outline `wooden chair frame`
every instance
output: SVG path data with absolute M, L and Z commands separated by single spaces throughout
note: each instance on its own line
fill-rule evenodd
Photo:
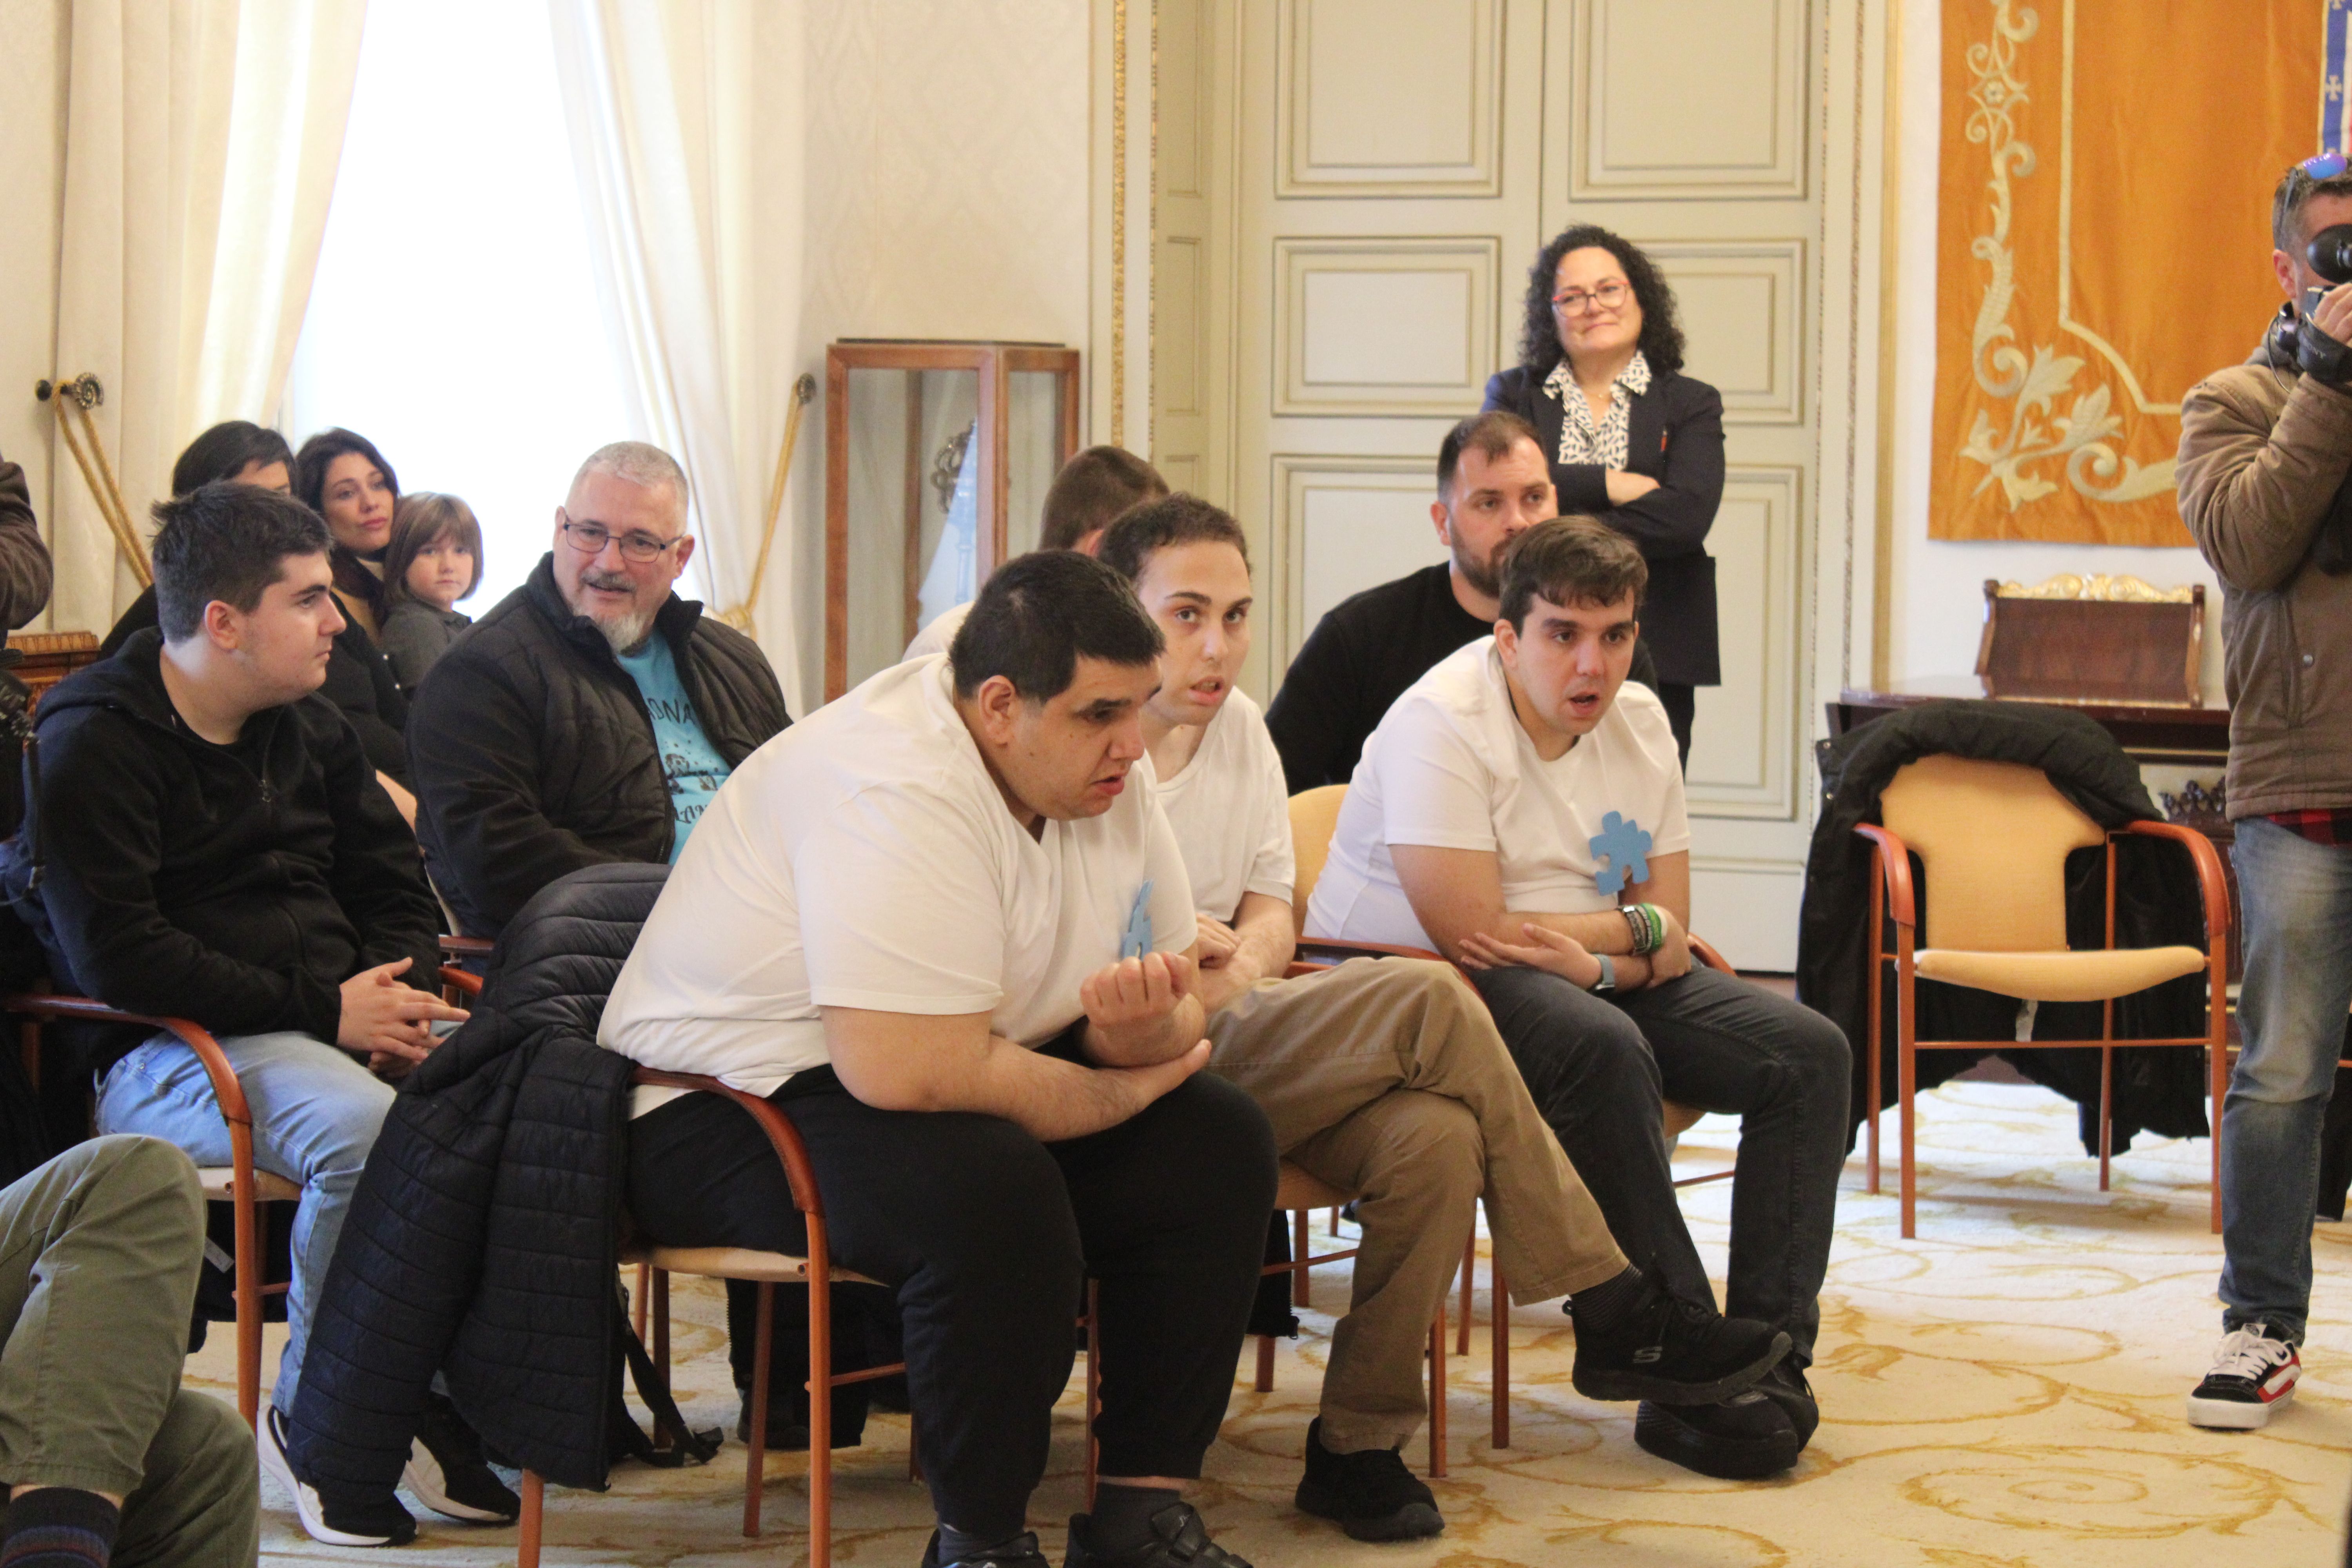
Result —
M 1931 1049 L 2011 1050 L 2097 1046 L 2101 1053 L 2099 1191 L 2110 1190 L 2114 1056 L 2116 1046 L 2203 1047 L 2207 1052 L 2212 1121 L 2211 1231 L 2221 1231 L 2220 1121 L 2227 1086 L 2228 966 L 2230 909 L 2227 886 L 2218 854 L 2203 834 L 2169 823 L 2137 820 L 2107 831 L 2105 846 L 2105 948 L 2116 947 L 2116 845 L 2131 837 L 2168 840 L 2184 846 L 2197 872 L 2207 930 L 2208 1031 L 2199 1037 L 2116 1039 L 2114 997 L 2102 1004 L 2102 1034 L 2096 1040 L 1917 1040 L 1916 953 L 1919 929 L 1908 847 L 1897 835 L 1880 825 L 1859 824 L 1854 831 L 1872 845 L 1871 965 L 1868 1008 L 1866 1191 L 1879 1193 L 1885 964 L 1896 965 L 1901 1236 L 1916 1237 L 1916 1053 Z M 1892 952 L 1886 945 L 1885 928 L 1892 923 L 1895 938 Z

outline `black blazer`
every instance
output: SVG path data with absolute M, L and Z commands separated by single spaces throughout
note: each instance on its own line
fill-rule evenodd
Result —
M 1549 463 L 1561 513 L 1591 513 L 1633 539 L 1649 565 L 1650 578 L 1641 619 L 1643 638 L 1652 647 L 1661 683 L 1717 686 L 1720 681 L 1715 563 L 1703 548 L 1721 501 L 1725 475 L 1722 400 L 1716 388 L 1683 374 L 1654 373 L 1649 391 L 1632 399 L 1627 470 L 1656 479 L 1661 488 L 1622 508 L 1610 505 L 1601 465 Z M 1512 411 L 1535 426 L 1549 461 L 1557 453 L 1565 416 L 1563 405 L 1523 368 L 1514 366 L 1489 378 L 1482 409 Z

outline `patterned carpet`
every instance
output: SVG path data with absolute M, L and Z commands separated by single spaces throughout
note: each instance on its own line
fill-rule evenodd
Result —
M 1369 1548 L 1294 1511 L 1289 1501 L 1331 1320 L 1319 1310 L 1279 1357 L 1276 1392 L 1261 1395 L 1241 1382 L 1198 1497 L 1222 1542 L 1260 1564 L 1547 1565 L 1570 1560 L 1650 1568 L 1769 1568 L 1781 1564 L 1941 1568 L 2074 1568 L 2158 1564 L 2315 1568 L 2337 1563 L 2352 1471 L 2352 1236 L 2334 1225 L 2315 1228 L 2319 1280 L 2307 1374 L 2296 1405 L 2261 1434 L 2224 1435 L 2187 1428 L 2180 1411 L 2218 1334 L 2218 1241 L 2207 1231 L 2207 1144 L 2151 1143 L 2120 1158 L 2110 1194 L 2072 1139 L 2072 1110 L 2035 1089 L 1968 1082 L 1924 1098 L 1919 1239 L 1900 1239 L 1895 1198 L 1863 1194 L 1859 1158 L 1848 1169 L 1814 1378 L 1825 1422 L 1794 1474 L 1769 1484 L 1716 1483 L 1651 1458 L 1632 1443 L 1632 1408 L 1584 1402 L 1568 1385 L 1572 1339 L 1555 1308 L 1513 1311 L 1514 1447 L 1490 1449 L 1486 1331 L 1453 1371 L 1453 1475 L 1436 1485 L 1450 1530 L 1423 1545 Z M 547 1520 L 550 1563 L 687 1564 L 805 1560 L 801 1458 L 771 1458 L 765 1538 L 739 1534 L 742 1447 L 730 1442 L 710 1468 L 677 1473 L 623 1468 L 608 1494 L 552 1493 Z M 835 1552 L 844 1563 L 912 1568 L 929 1526 L 922 1492 L 905 1480 L 905 1417 L 877 1416 L 866 1448 L 843 1455 Z M 682 1405 L 698 1426 L 734 1423 L 716 1290 L 682 1285 L 677 1299 Z M 1058 1562 L 1067 1514 L 1080 1504 L 1076 1380 L 1057 1424 L 1055 1462 L 1031 1516 Z M 511 1563 L 514 1531 L 476 1530 L 425 1515 L 421 1539 L 394 1560 L 432 1565 Z M 265 1561 L 362 1559 L 303 1537 L 285 1497 L 265 1483 Z M 1718 1271 L 1727 1231 L 1727 1184 L 1685 1193 L 1695 1232 Z M 1677 1161 L 1693 1173 L 1722 1165 L 1733 1139 L 1710 1121 L 1686 1137 Z M 191 1365 L 192 1379 L 226 1394 L 233 1366 L 224 1334 Z M 1344 1300 L 1343 1264 L 1318 1273 L 1318 1308 Z

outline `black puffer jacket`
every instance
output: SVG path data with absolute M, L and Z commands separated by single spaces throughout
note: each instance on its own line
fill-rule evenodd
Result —
M 445 653 L 416 694 L 407 728 L 421 840 L 434 880 L 467 935 L 495 938 L 530 898 L 556 879 L 589 865 L 667 861 L 676 827 L 650 714 L 637 688 L 593 623 L 572 613 L 556 588 L 551 555 Z M 669 640 L 682 683 L 710 742 L 731 768 L 792 721 L 774 675 L 756 643 L 701 614 L 701 605 L 672 596 L 657 614 L 655 633 Z
M 441 1370 L 459 1410 L 496 1451 L 560 1484 L 601 1489 L 607 1472 L 606 1415 L 615 1394 L 616 1242 L 625 1182 L 629 1060 L 595 1044 L 605 999 L 667 875 L 667 865 L 621 865 L 583 870 L 543 890 L 511 923 L 473 1016 L 404 1081 L 369 1158 L 317 1308 L 303 1378 L 290 1418 L 289 1449 L 301 1474 L 320 1486 L 384 1497 L 397 1485 L 428 1383 Z
M 210 744 L 181 722 L 160 676 L 161 632 L 136 633 L 119 655 L 77 672 L 44 696 L 26 766 L 29 805 L 24 831 L 0 855 L 0 879 L 19 913 L 42 939 L 56 983 L 130 1012 L 186 1016 L 219 1035 L 296 1030 L 331 1044 L 339 1034 L 341 983 L 365 969 L 409 959 L 408 983 L 432 988 L 439 917 L 411 834 L 379 785 L 351 724 L 320 694 L 253 716 L 237 748 Z M 82 1068 L 100 1072 L 146 1032 L 107 1027 L 84 1037 Z
M 1811 844 L 1801 914 L 1797 978 L 1800 999 L 1841 1025 L 1854 1052 L 1850 1118 L 1855 1128 L 1867 1113 L 1868 954 L 1871 847 L 1853 828 L 1880 820 L 1880 794 L 1901 767 L 1927 754 L 1942 753 L 2040 767 L 2057 790 L 2103 827 L 2159 818 L 2132 762 L 2103 728 L 2083 714 L 2053 706 L 2014 702 L 1952 701 L 1925 704 L 1870 722 L 1822 748 L 1822 805 Z M 2120 946 L 2206 945 L 2198 884 L 2185 849 L 2159 839 L 2125 840 L 2118 852 L 2116 939 Z M 2179 1138 L 2207 1134 L 2202 1054 L 2184 1047 L 2119 1049 L 2115 1058 L 2114 1149 L 2125 1151 L 2138 1130 Z M 2023 1075 L 2077 1101 L 2084 1150 L 2096 1153 L 2100 1070 L 2098 1051 L 2036 1048 L 2011 1052 L 1923 1051 L 1917 1056 L 1917 1086 L 1923 1090 L 1951 1079 L 1985 1054 L 2000 1054 Z M 1918 1038 L 2013 1038 L 2019 1004 L 2006 996 L 1921 979 L 1917 984 Z M 2198 973 L 2117 1001 L 2117 1037 L 2186 1037 L 2204 1032 L 2203 975 Z M 2078 950 L 2105 944 L 2105 851 L 2084 848 L 2069 854 L 2066 868 L 2068 942 Z M 2034 1015 L 2035 1040 L 2096 1038 L 2101 1029 L 2100 1004 L 2043 1004 Z M 1882 1093 L 1892 1104 L 1899 1083 L 1893 965 L 1884 966 Z M 1913 855 L 1913 870 L 1922 919 L 1931 892 Z

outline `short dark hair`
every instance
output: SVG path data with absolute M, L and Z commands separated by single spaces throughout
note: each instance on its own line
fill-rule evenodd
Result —
M 1539 456 L 1544 456 L 1541 437 L 1532 424 L 1521 416 L 1506 410 L 1490 410 L 1461 419 L 1449 430 L 1441 444 L 1436 468 L 1438 494 L 1449 500 L 1463 452 L 1475 448 L 1491 461 L 1505 458 L 1521 440 L 1535 445 Z
M 1239 551 L 1246 566 L 1248 556 L 1245 534 L 1231 514 L 1202 499 L 1187 493 L 1179 493 L 1131 508 L 1106 531 L 1096 557 L 1131 583 L 1139 580 L 1150 555 L 1160 550 L 1184 543 L 1206 541 L 1227 543 Z
M 214 425 L 193 439 L 176 459 L 172 474 L 172 494 L 184 495 L 208 482 L 236 479 L 247 467 L 283 463 L 291 478 L 295 458 L 285 437 L 277 431 L 246 420 L 231 420 Z
M 151 547 L 159 622 L 166 640 L 180 643 L 201 631 L 207 605 L 217 600 L 248 614 L 257 606 L 268 587 L 281 578 L 286 557 L 327 554 L 332 539 L 319 514 L 289 495 L 245 484 L 215 480 L 153 506 L 152 514 L 160 526 Z
M 308 437 L 296 454 L 293 473 L 294 493 L 308 507 L 323 516 L 323 492 L 330 467 L 338 457 L 352 454 L 362 456 L 380 471 L 396 501 L 400 492 L 395 472 L 373 444 L 355 432 L 341 427 L 331 427 Z
M 1620 263 L 1644 318 L 1637 346 L 1653 373 L 1663 374 L 1679 371 L 1684 363 L 1685 342 L 1678 323 L 1674 294 L 1653 262 L 1638 246 L 1597 225 L 1583 224 L 1564 230 L 1540 251 L 1529 273 L 1519 363 L 1536 384 L 1546 379 L 1564 356 L 1551 300 L 1560 260 L 1572 250 L 1593 247 L 1608 250 Z
M 1170 495 L 1170 487 L 1152 464 L 1122 447 L 1102 444 L 1079 452 L 1060 468 L 1051 484 L 1044 506 L 1038 549 L 1072 551 L 1087 534 L 1104 530 L 1121 514 L 1140 502 Z
M 1613 605 L 1632 594 L 1637 612 L 1649 576 L 1645 561 L 1629 539 L 1595 519 L 1580 517 L 1550 519 L 1530 527 L 1507 544 L 1500 566 L 1500 616 L 1522 630 L 1531 602 L 1538 597 L 1561 606 L 1601 606 Z
M 2320 196 L 2352 196 L 2352 170 L 2322 179 L 2314 177 L 2298 163 L 2284 172 L 2273 195 L 2273 232 L 2275 248 L 2301 260 L 2308 237 L 2302 232 L 2302 213 L 2310 201 Z
M 949 655 L 958 694 L 970 699 L 991 677 L 1004 676 L 1025 701 L 1043 704 L 1069 688 L 1081 656 L 1131 668 L 1152 663 L 1165 648 L 1160 631 L 1139 604 L 1127 580 L 1098 560 L 1071 551 L 1038 551 L 1016 558 L 992 574 L 952 641 Z
M 467 597 L 479 588 L 483 574 L 483 541 L 478 520 L 466 501 L 453 495 L 426 491 L 401 497 L 395 505 L 389 541 L 385 551 L 383 585 L 387 602 L 395 603 L 410 598 L 405 581 L 409 567 L 425 548 L 445 538 L 452 538 L 470 551 L 475 563 L 472 577 L 458 598 Z

